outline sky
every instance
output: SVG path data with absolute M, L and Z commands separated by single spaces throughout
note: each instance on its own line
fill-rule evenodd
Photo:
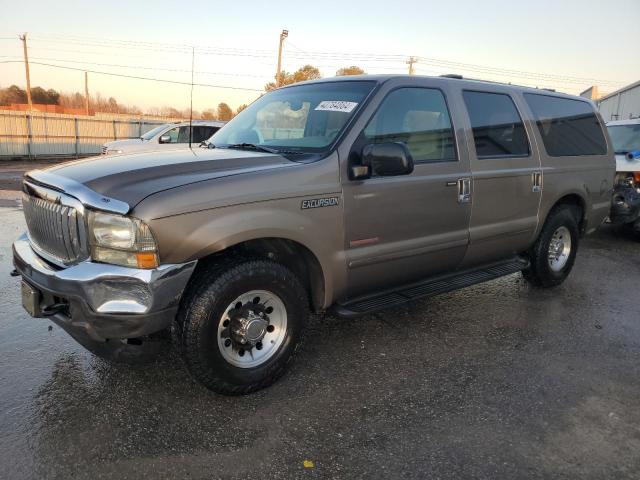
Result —
M 283 70 L 293 71 L 307 63 L 317 66 L 324 76 L 333 76 L 338 68 L 356 64 L 369 73 L 407 73 L 407 57 L 417 55 L 416 74 L 433 75 L 456 73 L 469 77 L 543 87 L 576 94 L 595 84 L 608 93 L 640 79 L 640 54 L 637 41 L 630 41 L 630 33 L 640 29 L 640 0 L 576 1 L 459 0 L 446 2 L 425 0 L 292 2 L 228 1 L 98 1 L 0 0 L 0 88 L 13 84 L 25 87 L 22 44 L 16 36 L 28 31 L 32 85 L 67 92 L 84 91 L 84 72 L 37 64 L 42 63 L 89 71 L 89 91 L 144 109 L 167 106 L 186 109 L 190 103 L 192 51 L 194 45 L 194 83 L 214 86 L 194 86 L 194 109 L 202 111 L 225 101 L 233 107 L 253 101 L 275 74 L 280 30 L 290 31 L 283 50 Z M 104 75 L 97 71 L 183 82 L 176 84 Z

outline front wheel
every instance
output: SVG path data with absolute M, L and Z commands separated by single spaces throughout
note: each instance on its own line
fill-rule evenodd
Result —
M 230 395 L 246 394 L 268 386 L 281 376 L 300 344 L 304 325 L 308 316 L 308 295 L 295 275 L 283 265 L 267 260 L 247 260 L 225 266 L 213 266 L 197 274 L 184 301 L 178 320 L 178 325 L 181 330 L 180 341 L 184 359 L 192 375 L 206 387 L 219 393 Z
M 578 247 L 579 237 L 579 231 L 577 221 L 573 210 L 568 206 L 554 209 L 549 215 L 536 242 L 529 253 L 530 266 L 522 272 L 525 279 L 534 285 L 547 288 L 562 284 L 573 268 Z

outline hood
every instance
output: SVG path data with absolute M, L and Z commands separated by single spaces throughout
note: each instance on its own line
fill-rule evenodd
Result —
M 104 143 L 104 147 L 105 146 L 110 149 L 113 149 L 121 147 L 125 147 L 135 145 L 141 145 L 146 142 L 140 138 L 136 138 L 134 139 L 129 139 L 117 140 Z
M 625 155 L 621 154 L 615 154 L 616 162 L 616 172 L 636 172 L 640 171 L 640 159 L 631 160 L 627 159 Z
M 68 163 L 46 169 L 43 173 L 49 173 L 59 177 L 64 177 L 78 183 L 104 196 L 125 202 L 132 208 L 149 195 L 176 187 L 207 180 L 271 169 L 293 166 L 297 164 L 278 155 L 260 152 L 226 149 L 187 149 L 130 154 L 102 156 Z

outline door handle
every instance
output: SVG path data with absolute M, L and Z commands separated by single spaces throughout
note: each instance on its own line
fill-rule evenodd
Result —
M 458 182 L 456 181 L 449 181 L 445 183 L 447 187 L 452 187 L 458 185 Z
M 534 171 L 532 174 L 532 192 L 537 193 L 541 192 L 542 190 L 542 172 L 540 171 Z
M 471 178 L 462 178 L 457 181 L 458 187 L 458 203 L 466 203 L 470 202 L 471 198 Z

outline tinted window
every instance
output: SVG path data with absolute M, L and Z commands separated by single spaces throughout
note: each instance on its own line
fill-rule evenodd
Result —
M 483 92 L 465 91 L 463 95 L 470 119 L 473 132 L 477 158 L 491 158 L 507 156 L 529 156 L 529 147 L 527 137 L 522 121 L 510 96 L 504 94 L 500 94 Z
M 210 138 L 218 129 L 218 128 L 207 126 L 193 126 L 193 133 L 192 142 L 198 144 Z
M 456 161 L 453 132 L 447 106 L 443 95 L 439 90 L 423 88 L 403 88 L 395 90 L 388 94 L 364 130 L 364 136 L 369 143 L 401 142 L 406 145 L 415 162 Z
M 583 101 L 536 94 L 524 94 L 525 98 L 534 115 L 548 155 L 557 156 L 603 155 L 607 150 L 606 141 L 600 124 L 591 105 Z

